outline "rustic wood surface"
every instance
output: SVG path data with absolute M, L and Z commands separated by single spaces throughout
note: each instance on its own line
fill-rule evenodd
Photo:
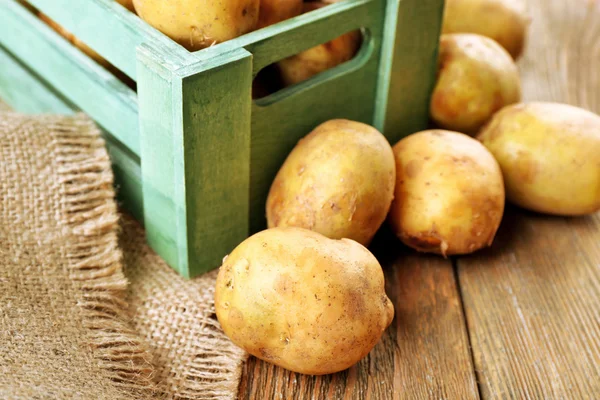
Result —
M 510 208 L 495 244 L 490 250 L 458 260 L 458 273 L 482 398 L 583 399 L 600 399 L 600 214 L 583 218 L 562 218 L 542 216 Z M 600 113 L 600 0 L 568 1 L 529 0 L 533 20 L 530 39 L 524 58 L 520 63 L 526 99 L 566 102 Z
M 378 239 L 376 252 L 386 270 L 387 290 L 396 307 L 396 319 L 369 357 L 347 371 L 326 377 L 309 377 L 291 373 L 252 358 L 245 367 L 239 391 L 240 399 L 497 399 L 600 399 L 600 214 L 582 218 L 563 218 L 543 216 L 509 207 L 493 248 L 455 261 L 455 267 L 440 258 L 419 256 L 403 249 L 390 238 Z M 570 103 L 600 113 L 600 0 L 529 0 L 532 23 L 526 53 L 519 63 L 526 100 L 544 100 Z

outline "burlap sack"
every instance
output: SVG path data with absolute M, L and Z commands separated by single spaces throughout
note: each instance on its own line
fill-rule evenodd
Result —
M 213 301 L 216 271 L 190 281 L 184 280 L 170 268 L 146 245 L 143 232 L 137 222 L 127 217 L 123 217 L 121 242 L 125 257 L 126 275 L 130 282 L 128 293 L 134 327 L 143 336 L 151 346 L 158 390 L 161 395 L 170 399 L 236 399 L 243 361 L 248 355 L 230 342 L 221 329 L 216 318 Z
M 121 267 L 122 255 L 117 243 L 118 218 L 113 198 L 112 175 L 104 144 L 95 126 L 85 116 L 65 117 L 53 116 L 27 117 L 12 113 L 0 113 L 0 399 L 133 399 L 160 398 L 235 399 L 241 365 L 246 355 L 227 340 L 215 320 L 212 299 L 214 273 L 191 282 L 184 281 L 162 262 L 145 244 L 142 229 L 129 219 L 123 226 L 121 238 L 130 284 L 129 289 Z

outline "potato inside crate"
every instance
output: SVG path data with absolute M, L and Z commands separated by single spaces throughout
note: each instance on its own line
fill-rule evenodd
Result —
M 53 110 L 84 110 L 103 128 L 114 167 L 120 202 L 145 224 L 149 244 L 180 274 L 189 278 L 219 266 L 222 257 L 250 234 L 265 227 L 265 200 L 272 178 L 295 143 L 321 122 L 337 117 L 368 123 L 380 129 L 392 143 L 405 135 L 426 127 L 428 102 L 434 79 L 443 0 L 345 0 L 199 51 L 191 53 L 112 0 L 88 0 L 84 2 L 31 0 L 31 4 L 83 41 L 136 83 L 137 92 L 79 51 L 16 0 L 7 0 L 0 12 L 1 75 L 26 78 L 35 92 L 23 94 L 18 83 L 10 81 L 0 89 L 0 94 L 18 108 L 33 112 Z M 363 31 L 363 43 L 356 57 L 342 65 L 260 99 L 252 100 L 252 83 L 257 73 L 271 64 L 354 30 Z

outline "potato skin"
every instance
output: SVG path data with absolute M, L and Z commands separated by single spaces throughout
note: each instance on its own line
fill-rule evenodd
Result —
M 500 111 L 481 132 L 478 138 L 498 160 L 504 175 L 508 200 L 517 205 L 538 212 L 557 215 L 572 216 L 588 214 L 600 210 L 600 116 L 583 109 L 560 103 L 534 102 L 507 107 Z
M 196 0 L 133 0 L 137 14 L 148 23 L 191 51 L 199 50 L 212 45 L 232 39 L 255 29 L 258 21 L 259 9 L 259 0 L 207 0 L 200 2 Z
M 225 260 L 218 273 L 215 295 L 215 308 L 218 319 L 226 335 L 237 345 L 259 358 L 292 371 L 313 375 L 330 374 L 349 368 L 367 355 L 393 320 L 394 308 L 385 293 L 383 271 L 375 258 L 366 248 L 349 239 L 331 240 L 315 232 L 299 228 L 275 228 L 258 233 L 241 243 Z
M 396 159 L 397 179 L 395 194 L 389 217 L 390 224 L 398 237 L 407 245 L 419 251 L 440 254 L 444 256 L 471 253 L 486 246 L 491 245 L 501 221 L 504 210 L 505 195 L 501 170 L 492 155 L 475 139 L 461 133 L 439 130 L 429 130 L 416 133 L 401 140 L 393 148 Z
M 313 230 L 333 239 L 349 238 L 367 246 L 385 219 L 393 198 L 395 175 L 394 157 L 391 147 L 384 136 L 371 126 L 353 121 L 338 119 L 328 121 L 320 125 L 298 143 L 289 155 L 276 176 L 269 193 L 266 206 L 268 227 L 295 226 Z
M 493 39 L 506 49 L 516 61 L 521 54 L 526 40 L 530 18 L 523 0 L 446 0 L 444 17 L 442 29 L 442 33 L 476 33 Z
M 318 74 L 341 64 L 352 59 L 359 49 L 362 41 L 362 34 L 358 31 L 352 31 L 328 42 L 314 47 L 304 51 L 298 54 L 282 60 L 277 63 L 283 84 L 289 86 L 302 82 Z M 328 5 L 327 3 L 321 2 L 304 3 L 304 12 L 309 12 Z
M 285 20 L 300 15 L 303 10 L 303 0 L 260 0 L 260 8 L 257 29 L 265 27 Z
M 491 39 L 479 35 L 469 34 L 450 34 L 441 36 L 438 69 L 438 79 L 431 98 L 430 113 L 433 120 L 442 128 L 474 135 L 490 119 L 495 112 L 507 105 L 519 102 L 521 98 L 521 85 L 517 68 L 510 56 L 503 48 Z

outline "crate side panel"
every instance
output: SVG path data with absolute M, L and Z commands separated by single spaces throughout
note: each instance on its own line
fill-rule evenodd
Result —
M 185 176 L 185 186 L 186 198 L 189 270 L 190 278 L 219 266 L 223 257 L 248 236 L 248 206 L 250 171 L 250 148 L 252 65 L 252 56 L 245 50 L 239 49 L 232 52 L 216 57 L 209 63 L 199 64 L 199 72 L 183 78 L 183 121 Z
M 139 153 L 137 101 L 135 93 L 119 80 L 72 45 L 21 6 L 12 6 L 10 0 L 7 7 L 0 7 L 0 41 L 13 55 L 63 94 L 66 98 L 88 114 L 135 153 Z

